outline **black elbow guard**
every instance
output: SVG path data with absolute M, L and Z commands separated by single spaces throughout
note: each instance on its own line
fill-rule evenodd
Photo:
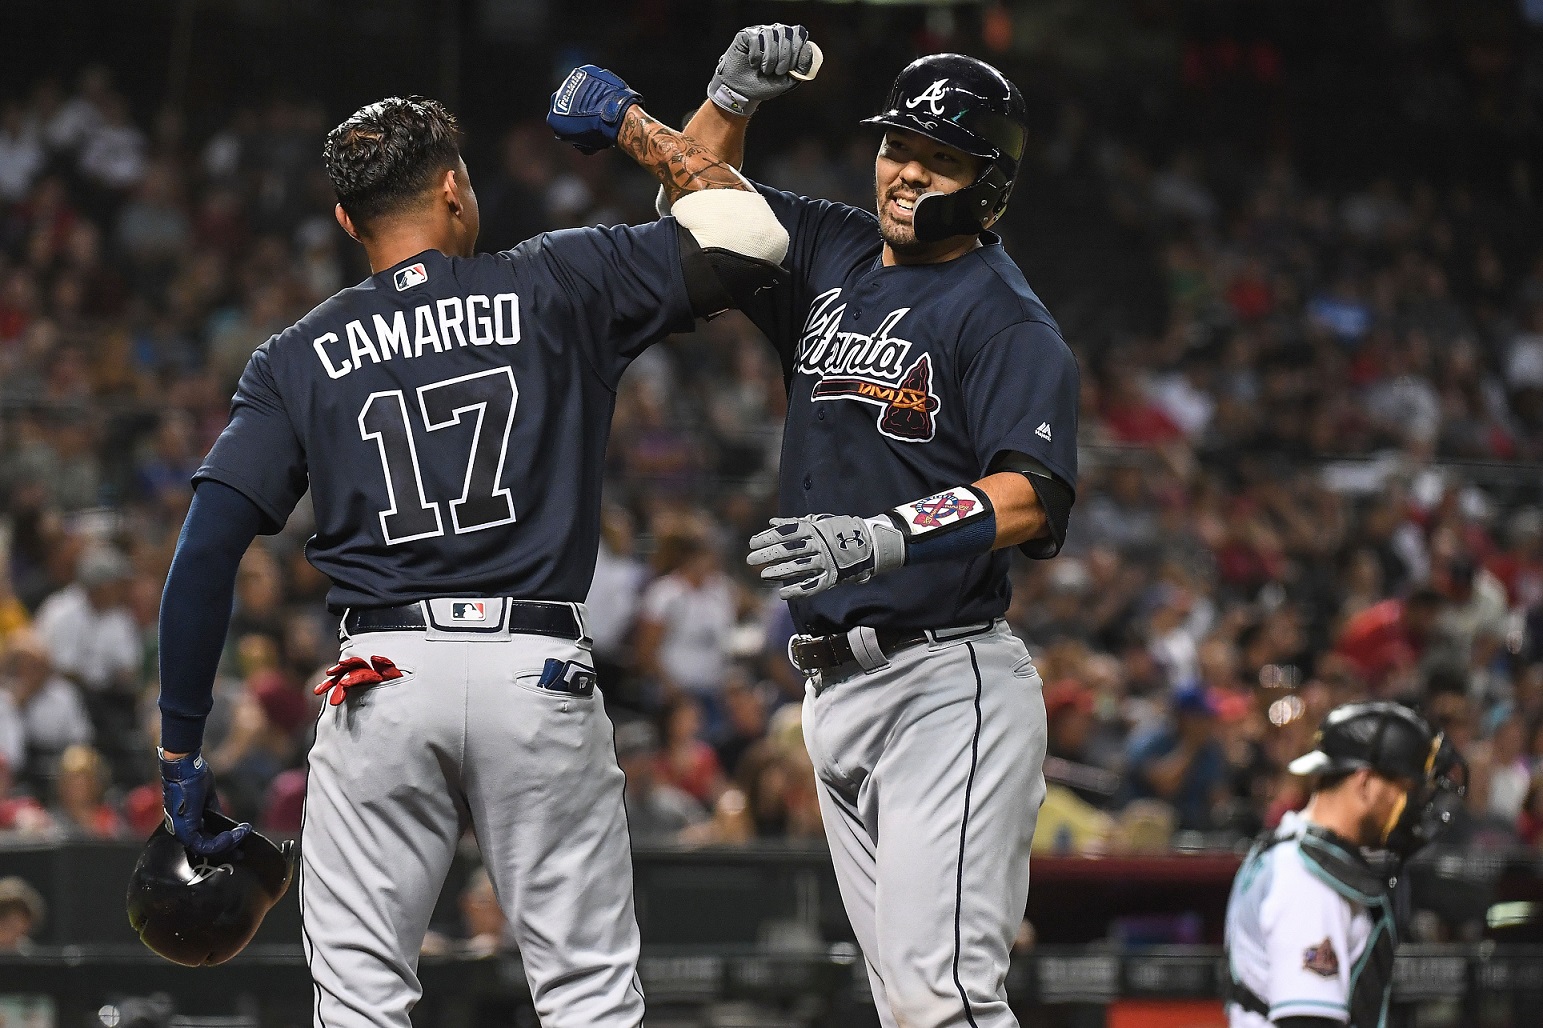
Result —
M 1030 540 L 1020 546 L 1021 551 L 1032 559 L 1047 559 L 1055 556 L 1063 546 L 1075 495 L 1074 490 L 1041 463 L 1028 455 L 1015 451 L 1000 454 L 991 467 L 992 472 L 1013 471 L 1025 475 L 1034 489 L 1046 516 L 1051 537 Z
M 760 292 L 783 287 L 792 277 L 780 265 L 717 247 L 703 249 L 689 230 L 677 224 L 683 275 L 692 310 L 698 317 L 712 318 L 730 309 L 740 309 Z

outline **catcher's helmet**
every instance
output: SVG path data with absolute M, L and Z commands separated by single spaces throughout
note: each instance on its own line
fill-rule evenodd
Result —
M 1432 771 L 1440 737 L 1414 712 L 1399 704 L 1385 700 L 1347 704 L 1331 710 L 1316 735 L 1314 749 L 1290 763 L 1290 772 L 1299 775 L 1337 774 L 1365 767 L 1388 777 L 1424 782 Z
M 1296 775 L 1337 775 L 1365 768 L 1387 777 L 1412 783 L 1404 799 L 1383 829 L 1382 846 L 1405 857 L 1432 841 L 1448 823 L 1467 789 L 1467 766 L 1453 746 L 1416 713 L 1401 705 L 1386 700 L 1346 704 L 1331 711 L 1317 733 L 1313 750 L 1291 762 L 1288 769 Z
M 986 160 L 974 184 L 950 194 L 927 193 L 918 201 L 913 216 L 913 227 L 919 240 L 931 241 L 980 231 L 1005 209 L 1022 160 L 1026 133 L 1026 107 L 1020 92 L 999 70 L 984 62 L 961 54 L 938 54 L 920 58 L 902 70 L 893 83 L 881 113 L 864 120 L 863 124 L 906 129 Z
M 293 872 L 293 842 L 278 846 L 260 834 L 250 833 L 235 849 L 209 860 L 191 855 L 163 822 L 147 841 L 130 878 L 127 897 L 128 918 L 144 943 L 152 950 L 174 963 L 192 966 L 220 964 L 240 952 L 253 937 L 266 913 L 287 891 Z M 204 816 L 206 830 L 212 834 L 235 827 L 233 820 L 208 810 Z

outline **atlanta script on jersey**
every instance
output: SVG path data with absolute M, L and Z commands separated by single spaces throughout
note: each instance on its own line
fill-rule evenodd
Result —
M 941 524 L 964 513 L 939 493 L 983 477 L 1006 452 L 1027 454 L 1075 487 L 1078 368 L 1054 321 L 991 233 L 983 234 L 983 247 L 943 265 L 883 267 L 877 219 L 867 211 L 759 187 L 792 238 L 787 261 L 793 286 L 747 304 L 745 310 L 778 349 L 789 386 L 790 409 L 782 454 L 780 513 L 788 517 L 819 513 L 871 515 L 926 496 L 933 507 L 916 512 Z M 906 567 L 791 604 L 796 623 L 805 632 L 826 633 L 860 624 L 876 628 L 913 629 L 990 620 L 1005 612 L 1009 554 L 1000 552 L 971 561 Z

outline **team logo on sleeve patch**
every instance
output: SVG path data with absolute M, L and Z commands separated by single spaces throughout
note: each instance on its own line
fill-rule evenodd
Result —
M 961 490 L 950 490 L 901 506 L 902 510 L 913 529 L 913 535 L 939 528 L 970 515 L 978 505 L 977 499 Z
M 881 435 L 902 442 L 927 442 L 935 438 L 935 417 L 941 404 L 933 390 L 931 358 L 926 352 L 907 362 L 914 343 L 891 333 L 911 308 L 900 308 L 885 315 L 872 335 L 839 330 L 846 309 L 839 286 L 818 296 L 811 308 L 798 349 L 797 371 L 817 377 L 810 400 L 849 399 L 879 407 L 876 425 Z
M 1318 944 L 1308 947 L 1304 953 L 1304 969 L 1325 978 L 1335 978 L 1339 971 L 1339 961 L 1330 939 L 1327 937 Z
M 487 614 L 486 603 L 482 601 L 456 601 L 451 606 L 451 621 L 456 622 L 468 622 L 472 623 L 483 622 L 487 621 Z
M 401 269 L 395 274 L 394 279 L 395 287 L 399 292 L 425 283 L 428 279 L 426 268 L 423 263 L 417 263 Z

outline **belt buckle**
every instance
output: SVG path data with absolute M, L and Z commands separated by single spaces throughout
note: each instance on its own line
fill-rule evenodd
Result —
M 795 633 L 789 637 L 786 648 L 788 660 L 796 669 L 807 676 L 813 673 L 810 669 L 806 669 L 799 660 L 796 654 L 796 645 L 803 642 L 812 640 L 816 637 L 799 633 Z

